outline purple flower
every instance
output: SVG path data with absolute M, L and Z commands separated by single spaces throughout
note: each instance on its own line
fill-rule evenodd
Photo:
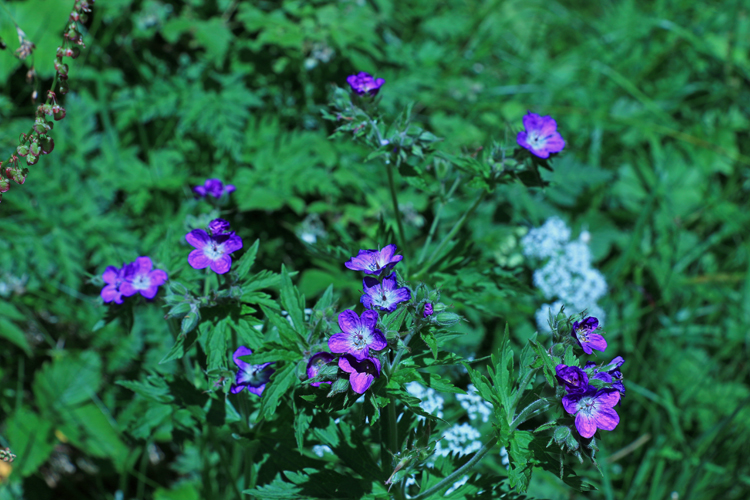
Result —
M 265 387 L 275 370 L 267 367 L 273 363 L 269 362 L 257 365 L 252 365 L 240 359 L 239 357 L 252 354 L 252 350 L 244 346 L 240 346 L 233 354 L 233 360 L 239 369 L 235 378 L 235 383 L 231 384 L 230 391 L 232 394 L 236 394 L 247 388 L 250 392 L 260 397 L 263 392 Z
M 551 153 L 559 153 L 565 147 L 565 142 L 559 133 L 556 131 L 557 127 L 556 121 L 549 116 L 542 116 L 529 112 L 523 118 L 523 122 L 525 130 L 521 131 L 517 135 L 517 141 L 518 145 L 528 150 L 537 157 L 544 158 L 548 158 Z
M 588 386 L 585 391 L 566 395 L 562 399 L 563 407 L 567 413 L 576 415 L 575 422 L 576 427 L 581 436 L 585 438 L 591 438 L 595 433 L 597 429 L 610 430 L 615 429 L 619 422 L 619 416 L 613 408 L 620 400 L 620 393 L 614 389 L 597 389 L 592 386 Z
M 586 317 L 580 322 L 574 322 L 571 335 L 575 338 L 586 354 L 592 354 L 592 349 L 603 351 L 607 348 L 607 343 L 603 336 L 593 333 L 598 327 L 598 320 L 594 317 Z
M 594 368 L 594 378 L 610 384 L 612 387 L 620 392 L 621 396 L 625 396 L 625 388 L 622 381 L 623 375 L 619 368 L 626 361 L 620 356 L 616 356 L 611 362 L 599 369 L 595 367 L 595 363 L 591 362 L 586 363 L 585 368 Z
M 574 366 L 568 366 L 564 364 L 560 364 L 555 367 L 556 373 L 556 377 L 561 385 L 565 385 L 566 390 L 570 393 L 583 392 L 588 386 L 588 375 L 581 369 Z
M 197 249 L 189 253 L 188 260 L 189 264 L 195 269 L 203 269 L 210 266 L 211 269 L 218 274 L 226 274 L 230 269 L 232 261 L 230 254 L 242 248 L 243 244 L 242 239 L 233 232 L 209 235 L 204 229 L 195 229 L 186 235 L 187 242 Z M 209 227 L 217 221 L 219 219 L 210 222 Z
M 368 274 L 378 275 L 383 271 L 389 271 L 399 262 L 403 259 L 403 255 L 394 255 L 397 248 L 395 244 L 389 244 L 381 250 L 367 249 L 369 250 L 359 250 L 358 255 L 346 262 L 345 266 L 349 269 L 357 271 L 362 271 Z
M 334 359 L 333 355 L 327 352 L 318 352 L 311 357 L 307 365 L 307 374 L 308 380 L 318 375 L 321 367 Z M 314 387 L 318 387 L 321 384 L 330 384 L 333 382 L 327 381 L 321 382 L 314 382 L 310 384 Z
M 105 303 L 114 302 L 117 304 L 123 304 L 123 294 L 120 288 L 128 274 L 131 272 L 131 264 L 123 264 L 122 269 L 112 266 L 108 266 L 102 276 L 103 280 L 108 284 L 101 290 L 101 297 Z
M 205 181 L 204 185 L 200 185 L 193 188 L 194 192 L 201 197 L 204 197 L 210 195 L 215 198 L 219 198 L 224 194 L 228 194 L 236 190 L 234 185 L 229 184 L 225 186 L 221 180 L 213 178 Z
M 209 230 L 212 235 L 223 234 L 229 232 L 230 224 L 229 222 L 220 218 L 218 218 L 211 221 L 208 226 Z
M 133 263 L 129 264 L 129 271 L 121 285 L 120 291 L 124 297 L 128 297 L 138 293 L 148 299 L 153 299 L 158 291 L 158 287 L 164 284 L 168 277 L 165 271 L 157 269 L 154 270 L 152 262 L 149 257 L 138 257 Z
M 427 302 L 425 305 L 423 313 L 423 317 L 426 318 L 431 315 L 432 315 L 434 311 L 432 303 Z
M 380 377 L 381 363 L 377 358 L 366 357 L 360 360 L 349 354 L 344 354 L 338 361 L 338 367 L 350 374 L 349 380 L 353 391 L 359 394 L 363 394 L 371 385 L 375 377 Z
M 380 88 L 386 81 L 382 78 L 378 78 L 376 79 L 371 75 L 365 72 L 361 72 L 356 75 L 348 76 L 346 80 L 356 94 L 361 95 L 367 94 L 373 96 L 377 94 Z
M 332 353 L 348 353 L 354 356 L 357 360 L 361 360 L 368 356 L 370 348 L 376 351 L 384 349 L 388 344 L 381 331 L 375 327 L 378 320 L 378 312 L 371 310 L 364 311 L 360 318 L 353 310 L 346 310 L 338 315 L 338 323 L 342 331 L 332 336 L 327 343 Z
M 382 280 L 382 284 L 378 279 L 371 277 L 365 277 L 363 281 L 364 293 L 361 298 L 361 302 L 366 308 L 371 309 L 378 307 L 382 310 L 388 312 L 394 312 L 399 303 L 407 301 L 411 299 L 411 293 L 407 287 L 398 288 L 395 272 L 390 275 Z

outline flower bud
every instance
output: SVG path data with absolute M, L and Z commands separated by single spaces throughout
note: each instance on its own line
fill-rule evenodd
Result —
M 52 107 L 52 108 L 54 115 L 54 120 L 57 121 L 61 120 L 61 119 L 65 118 L 66 114 L 66 110 L 62 107 L 58 105 L 56 105 Z
M 26 155 L 26 159 L 27 165 L 31 166 L 37 163 L 38 161 L 38 156 L 33 156 L 35 155 L 31 154 L 27 156 Z
M 0 193 L 2 193 L 7 192 L 10 188 L 10 181 L 4 177 L 0 177 Z
M 454 313 L 450 312 L 439 312 L 434 317 L 434 321 L 438 324 L 442 326 L 451 326 L 461 321 L 460 316 Z
M 27 156 L 29 152 L 29 147 L 25 145 L 20 145 L 22 146 L 18 146 L 17 151 L 18 156 L 23 157 Z
M 58 92 L 62 95 L 68 94 L 69 88 L 67 81 L 68 80 L 62 79 L 58 82 L 57 88 L 57 92 Z
M 39 156 L 41 153 L 41 147 L 39 143 L 37 142 L 32 142 L 30 146 L 29 147 L 29 153 L 35 156 Z
M 328 397 L 332 397 L 336 395 L 341 393 L 345 393 L 349 388 L 349 380 L 345 378 L 340 378 L 332 383 L 331 388 L 327 396 Z

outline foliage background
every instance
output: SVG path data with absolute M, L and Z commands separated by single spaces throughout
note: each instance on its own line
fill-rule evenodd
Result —
M 356 302 L 358 283 L 323 248 L 334 241 L 353 248 L 375 245 L 379 219 L 393 220 L 383 168 L 377 161 L 364 162 L 367 151 L 345 140 L 327 141 L 330 128 L 319 116 L 333 83 L 342 85 L 347 75 L 362 69 L 386 78 L 381 108 L 392 115 L 413 100 L 418 121 L 444 140 L 438 148 L 452 154 L 470 154 L 495 138 L 512 143 L 526 109 L 554 116 L 567 143 L 545 190 L 528 191 L 516 185 L 502 187 L 482 204 L 460 235 L 474 243 L 471 256 L 491 268 L 507 266 L 508 238 L 519 227 L 537 226 L 554 213 L 592 234 L 591 248 L 611 290 L 604 300 L 609 344 L 624 357 L 628 395 L 618 409 L 622 424 L 602 440 L 603 472 L 578 470 L 600 488 L 586 497 L 611 500 L 747 498 L 750 487 L 749 433 L 750 263 L 748 245 L 750 26 L 747 3 L 734 0 L 715 5 L 677 0 L 594 2 L 518 0 L 488 1 L 202 1 L 174 2 L 114 0 L 95 5 L 83 55 L 71 64 L 71 92 L 65 99 L 67 118 L 55 126 L 56 151 L 32 168 L 25 186 L 14 186 L 0 205 L 0 281 L 26 280 L 20 289 L 6 293 L 0 306 L 0 429 L 17 454 L 29 449 L 0 487 L 0 498 L 14 498 L 22 486 L 28 498 L 54 498 L 61 490 L 85 498 L 109 498 L 117 488 L 156 498 L 197 498 L 190 480 L 208 474 L 218 458 L 169 448 L 176 424 L 165 417 L 157 430 L 135 441 L 123 431 L 133 416 L 132 393 L 112 383 L 137 377 L 141 368 L 164 375 L 175 367 L 158 363 L 174 342 L 158 303 L 142 307 L 131 334 L 118 322 L 93 333 L 105 310 L 89 277 L 140 255 L 150 255 L 176 277 L 185 267 L 185 217 L 201 212 L 189 189 L 209 177 L 220 177 L 238 186 L 229 210 L 244 241 L 262 240 L 258 265 L 277 271 L 285 263 L 309 300 L 333 283 L 345 304 Z M 438 273 L 431 284 L 452 287 L 455 309 L 469 319 L 456 349 L 484 356 L 495 347 L 506 321 L 519 345 L 535 330 L 533 315 L 540 297 L 508 295 L 481 276 L 466 276 L 463 281 Z M 9 155 L 34 116 L 24 66 L 12 56 L 16 36 L 7 16 L 0 12 L 0 34 L 10 48 L 0 53 L 0 149 Z M 69 2 L 32 0 L 5 4 L 37 48 L 34 61 L 42 89 L 50 87 L 53 54 L 70 8 Z M 72 455 L 93 465 L 95 481 L 69 478 L 50 491 L 42 472 L 59 441 L 68 441 Z M 436 191 L 404 184 L 399 196 L 407 217 L 407 234 L 417 238 L 434 217 Z M 538 473 L 529 493 L 542 498 L 571 498 L 554 476 Z M 464 187 L 445 207 L 446 218 L 456 217 L 471 203 L 472 188 Z M 144 457 L 154 441 L 168 452 L 161 466 L 148 466 Z M 324 229 L 313 246 L 299 238 L 312 224 Z M 509 270 L 529 285 L 531 270 L 522 266 Z

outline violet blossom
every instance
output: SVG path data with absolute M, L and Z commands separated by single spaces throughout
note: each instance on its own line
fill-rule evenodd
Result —
M 595 433 L 597 429 L 612 431 L 619 424 L 619 416 L 613 408 L 620 400 L 620 394 L 617 390 L 609 388 L 599 389 L 589 385 L 584 391 L 568 394 L 562 398 L 563 407 L 568 414 L 575 415 L 575 426 L 582 437 L 591 438 Z
M 232 262 L 230 254 L 242 248 L 243 244 L 242 239 L 232 231 L 209 235 L 204 229 L 196 229 L 185 235 L 186 241 L 196 248 L 189 254 L 188 259 L 189 264 L 195 269 L 203 269 L 210 266 L 211 270 L 219 274 L 225 274 L 230 270 Z M 220 219 L 214 219 L 208 227 L 217 226 Z M 228 229 L 228 223 L 225 228 Z
M 403 255 L 395 255 L 397 248 L 395 244 L 390 244 L 380 250 L 369 249 L 365 250 L 359 250 L 358 254 L 344 264 L 349 269 L 357 271 L 362 271 L 367 274 L 378 275 L 383 271 L 388 272 L 399 262 L 403 259 Z
M 360 360 L 349 354 L 345 354 L 338 359 L 338 366 L 344 371 L 350 374 L 349 380 L 352 390 L 359 394 L 363 394 L 371 385 L 374 379 L 380 376 L 381 364 L 377 358 L 373 357 L 365 357 Z
M 118 268 L 114 266 L 108 266 L 103 273 L 102 277 L 106 285 L 101 291 L 100 295 L 105 303 L 114 302 L 117 304 L 123 304 L 123 294 L 120 288 L 124 281 L 131 271 L 131 265 L 124 263 L 122 268 Z
M 517 141 L 518 145 L 528 150 L 537 157 L 544 158 L 548 158 L 551 153 L 558 153 L 564 149 L 565 142 L 561 136 L 557 131 L 557 126 L 556 121 L 549 116 L 542 116 L 529 112 L 523 117 L 523 122 L 525 130 L 517 133 Z
M 580 367 L 568 366 L 564 364 L 558 364 L 555 368 L 557 378 L 561 385 L 564 385 L 568 393 L 582 392 L 588 387 L 589 383 L 587 374 Z
M 348 353 L 354 356 L 357 360 L 361 360 L 369 355 L 370 349 L 377 351 L 384 349 L 387 345 L 386 339 L 380 330 L 375 327 L 378 320 L 378 312 L 371 310 L 364 311 L 360 317 L 353 310 L 346 310 L 338 315 L 338 323 L 342 332 L 333 335 L 327 342 L 332 353 Z
M 218 218 L 213 220 L 209 223 L 208 228 L 212 235 L 223 234 L 229 232 L 230 223 L 224 219 Z
M 323 351 L 315 354 L 308 360 L 306 372 L 309 380 L 317 376 L 322 366 L 332 361 L 334 358 L 332 354 Z M 317 387 L 321 384 L 331 384 L 331 381 L 323 381 L 319 382 L 311 382 L 312 387 Z
M 212 178 L 205 181 L 204 185 L 195 186 L 193 190 L 198 196 L 203 197 L 210 195 L 215 198 L 219 198 L 223 195 L 235 191 L 236 187 L 230 184 L 224 185 L 222 181 L 216 178 Z
M 395 311 L 399 303 L 411 300 L 411 291 L 406 287 L 398 288 L 398 284 L 396 278 L 396 274 L 393 273 L 389 276 L 384 278 L 381 283 L 378 279 L 369 276 L 364 278 L 363 283 L 364 293 L 361 298 L 361 302 L 366 308 L 371 309 L 380 308 L 381 311 L 391 312 Z
M 269 381 L 271 375 L 276 371 L 268 366 L 273 362 L 264 363 L 257 365 L 252 365 L 240 359 L 240 356 L 252 355 L 252 350 L 245 346 L 241 346 L 233 353 L 233 360 L 239 369 L 236 374 L 235 381 L 230 388 L 231 394 L 236 394 L 247 388 L 248 391 L 258 396 L 262 394 L 266 385 Z
M 376 96 L 380 88 L 386 81 L 382 78 L 375 78 L 371 75 L 365 72 L 361 72 L 357 74 L 348 76 L 346 80 L 356 94 L 361 95 L 365 95 Z
M 159 269 L 153 269 L 153 264 L 150 257 L 138 257 L 133 263 L 129 264 L 129 272 L 122 283 L 120 289 L 123 296 L 128 297 L 139 293 L 144 297 L 148 299 L 153 299 L 158 291 L 158 287 L 164 284 L 168 278 L 167 273 Z
M 599 323 L 596 317 L 585 317 L 582 321 L 573 323 L 571 335 L 575 338 L 586 354 L 592 354 L 593 350 L 605 351 L 607 343 L 603 336 L 592 332 L 597 331 Z
M 587 362 L 585 366 L 586 369 L 593 368 L 594 372 L 593 378 L 600 380 L 611 385 L 612 387 L 620 392 L 621 396 L 625 396 L 625 388 L 622 381 L 623 375 L 619 367 L 623 365 L 625 361 L 621 356 L 618 356 L 609 363 L 597 369 L 595 363 L 591 362 Z

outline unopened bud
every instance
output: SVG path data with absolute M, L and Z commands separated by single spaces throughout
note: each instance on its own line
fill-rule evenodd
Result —
M 332 397 L 337 394 L 346 392 L 349 388 L 349 380 L 345 378 L 339 378 L 331 384 L 331 388 L 327 396 L 328 397 Z
M 58 121 L 66 117 L 66 111 L 64 107 L 57 105 L 52 106 L 52 108 L 54 116 L 54 121 Z
M 442 326 L 451 326 L 457 324 L 461 320 L 460 316 L 454 313 L 450 312 L 439 312 L 434 317 L 434 321 Z
M 27 167 L 22 169 L 16 166 L 5 168 L 5 177 L 14 181 L 19 184 L 24 184 L 28 171 Z M 36 157 L 28 156 L 27 159 L 27 163 L 29 158 L 34 158 L 34 163 L 36 163 Z

